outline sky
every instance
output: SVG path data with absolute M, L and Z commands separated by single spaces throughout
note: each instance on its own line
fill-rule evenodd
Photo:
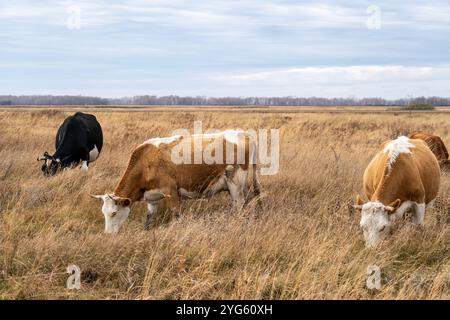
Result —
M 0 94 L 21 94 L 86 95 L 106 97 L 119 97 L 139 95 L 183 95 L 220 97 L 224 96 L 379 97 L 390 99 L 424 96 L 450 97 L 450 1 L 431 0 L 427 1 L 361 1 L 221 0 L 92 0 L 88 1 L 26 0 L 0 0 Z

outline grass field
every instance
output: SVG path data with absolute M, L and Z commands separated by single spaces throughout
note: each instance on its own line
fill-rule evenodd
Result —
M 450 178 L 444 175 L 435 208 L 426 212 L 424 227 L 414 227 L 406 223 L 398 227 L 392 237 L 377 249 L 366 249 L 359 226 L 359 214 L 348 209 L 357 193 L 362 194 L 362 176 L 364 169 L 384 140 L 422 129 L 439 135 L 450 144 L 450 114 L 421 113 L 389 114 L 306 114 L 294 113 L 258 114 L 248 112 L 234 113 L 179 113 L 94 111 L 104 130 L 104 148 L 99 158 L 85 175 L 77 169 L 64 172 L 52 178 L 44 178 L 36 158 L 47 150 L 53 154 L 56 130 L 69 112 L 46 110 L 17 111 L 0 111 L 0 298 L 5 299 L 280 299 L 413 299 L 450 298 Z M 195 120 L 202 120 L 204 129 L 249 128 L 279 128 L 281 136 L 280 171 L 276 176 L 260 176 L 263 191 L 263 209 L 248 208 L 239 213 L 232 213 L 226 194 L 220 195 L 208 201 L 188 201 L 181 206 L 179 218 L 149 231 L 143 231 L 146 209 L 144 204 L 135 204 L 128 221 L 117 236 L 103 235 L 104 221 L 99 200 L 93 199 L 89 195 L 112 191 L 124 169 L 131 151 L 139 144 L 150 137 L 170 135 L 174 129 L 185 128 L 191 131 Z M 66 266 L 76 263 L 82 270 L 82 287 L 79 291 L 66 289 Z M 381 268 L 383 282 L 380 291 L 366 289 L 367 267 L 374 264 Z

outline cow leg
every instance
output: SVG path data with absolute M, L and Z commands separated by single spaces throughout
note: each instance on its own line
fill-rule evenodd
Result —
M 81 166 L 81 171 L 87 174 L 88 170 L 89 152 L 88 149 L 86 149 L 82 151 L 81 156 L 82 165 Z
M 423 225 L 424 221 L 425 208 L 425 204 L 423 203 L 419 204 L 416 204 L 415 209 L 414 216 L 413 214 L 412 221 L 413 223 L 419 225 Z
M 394 214 L 394 217 L 391 217 L 391 221 L 393 221 L 402 218 L 407 220 L 413 223 L 413 224 L 422 225 L 424 221 L 425 203 L 419 203 L 412 201 L 404 201 Z
M 246 195 L 245 193 L 247 180 L 248 171 L 244 170 L 239 166 L 233 166 L 229 165 L 226 170 L 226 181 L 229 192 L 233 202 L 233 205 L 238 208 L 242 208 L 245 203 L 245 199 Z
M 162 209 L 157 212 L 161 213 L 165 216 L 162 217 L 164 222 L 169 222 L 177 213 L 178 208 L 179 210 L 180 199 L 176 185 L 169 185 L 171 186 L 160 187 L 161 191 L 167 196 L 159 202 L 159 208 Z
M 219 192 L 228 190 L 227 183 L 226 175 L 223 175 L 213 184 L 209 187 L 207 189 L 203 194 L 203 197 L 207 198 L 211 197 Z
M 178 194 L 181 198 L 196 199 L 200 197 L 200 194 L 197 192 L 193 192 L 187 191 L 187 190 L 183 188 L 179 188 L 178 190 Z
M 148 210 L 147 213 L 147 219 L 144 228 L 146 229 L 144 230 L 149 230 L 150 228 L 154 226 L 155 218 L 156 215 L 158 210 L 158 203 L 152 202 L 148 202 L 147 205 Z
M 87 173 L 88 171 L 88 162 L 86 161 L 82 161 L 81 170 L 82 172 Z
M 179 188 L 178 191 L 178 195 L 182 198 L 194 199 L 203 198 L 207 198 L 211 197 L 219 192 L 228 190 L 227 187 L 226 179 L 225 175 L 219 178 L 216 182 L 211 185 L 201 194 L 197 192 L 192 192 L 187 190 L 183 188 Z
M 147 220 L 145 224 L 145 230 L 155 225 L 155 223 L 159 223 L 164 222 L 170 220 L 172 214 L 178 206 L 179 202 L 179 198 L 178 191 L 176 186 L 169 186 L 167 187 L 163 187 L 147 190 L 144 194 L 143 198 L 147 203 L 148 210 L 147 213 Z M 155 194 L 163 194 L 163 197 L 157 196 L 155 200 Z
M 426 204 L 426 208 L 433 208 L 436 198 L 430 201 L 430 202 Z

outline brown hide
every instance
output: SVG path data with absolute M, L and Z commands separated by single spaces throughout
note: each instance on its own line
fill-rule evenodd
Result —
M 410 134 L 409 138 L 414 139 L 419 139 L 425 141 L 428 146 L 434 154 L 436 157 L 439 163 L 442 164 L 447 163 L 449 156 L 447 149 L 444 143 L 440 137 L 435 135 L 430 134 L 425 132 L 416 132 L 411 134 Z
M 137 147 L 133 152 L 130 158 L 127 168 L 114 192 L 115 195 L 125 198 L 129 198 L 133 202 L 142 199 L 144 192 L 149 190 L 158 189 L 169 196 L 166 200 L 168 206 L 173 207 L 177 205 L 179 199 L 178 194 L 178 189 L 183 188 L 188 191 L 203 192 L 208 186 L 216 181 L 225 171 L 227 164 L 175 164 L 171 159 L 172 149 L 180 143 L 190 143 L 191 147 L 191 158 L 193 163 L 194 159 L 194 143 L 202 143 L 204 149 L 216 139 L 210 137 L 202 139 L 203 136 L 198 135 L 187 138 L 183 138 L 168 144 L 161 143 L 158 147 L 150 143 L 145 143 Z M 249 165 L 250 141 L 248 134 L 240 138 L 240 145 L 245 146 L 245 156 L 244 163 L 240 166 L 246 171 Z M 223 157 L 226 162 L 227 141 L 223 138 Z M 237 163 L 237 146 L 234 144 L 234 158 L 233 163 Z
M 388 166 L 389 158 L 388 154 L 383 150 L 390 141 L 383 143 L 380 150 L 367 167 L 364 174 L 364 189 L 367 196 L 371 201 L 379 201 L 385 205 L 388 205 L 398 199 L 402 202 L 408 200 L 420 203 L 427 203 L 436 198 L 439 189 L 440 179 L 440 172 L 439 165 L 436 158 L 424 141 L 410 139 L 409 142 L 413 144 L 415 148 L 410 148 L 411 154 L 407 153 L 400 153 L 393 164 L 390 171 Z

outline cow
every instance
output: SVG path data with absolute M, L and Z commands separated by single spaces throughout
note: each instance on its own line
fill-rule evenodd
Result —
M 77 112 L 74 115 L 67 117 L 59 128 L 57 132 L 55 144 L 55 154 L 51 155 L 46 151 L 43 156 L 39 157 L 37 161 L 45 161 L 41 168 L 44 176 L 51 176 L 56 174 L 59 170 L 77 165 L 81 162 L 81 170 L 87 173 L 89 163 L 97 160 L 102 149 L 103 143 L 103 135 L 101 126 L 94 115 Z
M 410 215 L 412 223 L 422 225 L 424 221 L 425 206 L 431 207 L 438 193 L 440 181 L 440 169 L 437 159 L 423 140 L 409 138 L 405 136 L 401 136 L 396 139 L 383 143 L 380 150 L 371 161 L 365 170 L 363 178 L 364 191 L 369 200 L 365 204 L 358 194 L 354 208 L 361 211 L 360 225 L 363 230 L 366 247 L 375 247 L 388 235 L 393 222 Z
M 418 139 L 422 140 L 426 142 L 428 146 L 435 155 L 442 169 L 448 167 L 449 163 L 449 154 L 446 147 L 444 143 L 440 137 L 429 133 L 423 132 L 416 132 L 409 135 L 409 139 Z
M 260 193 L 260 186 L 256 172 L 256 165 L 257 149 L 255 141 L 250 135 L 242 131 L 229 130 L 213 134 L 203 134 L 150 139 L 140 145 L 132 152 L 127 167 L 113 193 L 92 196 L 103 200 L 102 210 L 105 220 L 105 233 L 117 233 L 129 215 L 132 204 L 138 201 L 146 201 L 148 210 L 146 222 L 144 228 L 148 229 L 154 225 L 157 215 L 173 211 L 179 206 L 181 199 L 190 198 L 206 198 L 222 191 L 228 191 L 233 202 L 234 208 L 242 208 L 250 199 L 257 198 Z M 200 145 L 204 149 L 213 146 L 220 146 L 223 151 L 222 161 L 206 161 L 205 159 L 192 163 L 195 147 Z M 180 146 L 190 146 L 190 160 L 184 161 L 173 161 L 174 148 L 180 148 Z M 253 169 L 252 184 L 248 183 L 249 169 Z M 231 146 L 234 151 L 227 151 L 227 146 Z M 216 155 L 220 155 L 222 151 L 218 151 Z M 239 154 L 244 155 L 239 160 Z

